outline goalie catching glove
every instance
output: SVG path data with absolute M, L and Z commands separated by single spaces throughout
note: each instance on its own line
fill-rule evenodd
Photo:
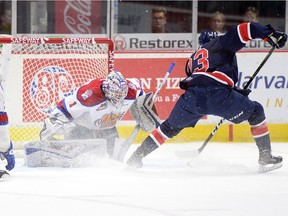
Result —
M 137 99 L 132 105 L 130 109 L 130 112 L 132 116 L 136 121 L 137 123 L 144 132 L 150 132 L 157 128 L 160 125 L 161 121 L 160 119 L 153 109 L 153 103 L 151 102 L 153 94 L 151 91 L 150 93 L 141 96 L 137 98 Z

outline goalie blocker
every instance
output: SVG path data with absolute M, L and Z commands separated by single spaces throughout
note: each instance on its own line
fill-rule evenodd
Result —
M 148 94 L 140 96 L 133 104 L 130 109 L 130 112 L 132 116 L 136 121 L 137 125 L 140 125 L 140 128 L 145 132 L 150 132 L 157 128 L 160 125 L 161 121 L 156 112 L 156 108 L 155 107 L 153 102 L 152 104 L 152 98 L 153 94 L 152 92 L 148 93 Z

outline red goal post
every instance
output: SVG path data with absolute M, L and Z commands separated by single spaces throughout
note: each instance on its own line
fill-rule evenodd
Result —
M 107 38 L 32 38 L 24 37 L 20 38 L 10 37 L 0 35 L 0 64 L 5 65 L 0 74 L 6 73 L 4 70 L 8 71 L 5 90 L 6 108 L 9 118 L 10 138 L 15 143 L 22 143 L 34 140 L 39 140 L 39 133 L 43 125 L 43 121 L 49 114 L 60 99 L 74 92 L 76 88 L 93 78 L 105 77 L 110 71 L 114 69 L 114 46 L 113 41 Z

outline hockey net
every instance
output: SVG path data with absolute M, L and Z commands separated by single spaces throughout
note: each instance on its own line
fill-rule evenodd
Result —
M 106 38 L 30 38 L 0 37 L 1 51 L 0 56 L 1 58 L 2 70 L 8 70 L 5 93 L 6 103 L 6 110 L 9 116 L 10 137 L 14 144 L 22 146 L 26 141 L 32 141 L 40 139 L 39 133 L 43 125 L 43 121 L 51 112 L 56 103 L 64 97 L 73 93 L 77 87 L 94 78 L 104 77 L 114 68 L 114 45 L 112 41 Z M 6 74 L 4 71 L 0 71 L 2 74 Z M 10 58 L 7 62 L 8 54 Z

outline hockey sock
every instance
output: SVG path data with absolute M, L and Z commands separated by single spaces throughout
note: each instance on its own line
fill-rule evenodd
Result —
M 146 156 L 152 152 L 159 147 L 149 135 L 138 148 L 137 147 L 136 154 L 140 156 L 141 154 L 141 157 L 145 157 Z
M 128 164 L 133 167 L 138 168 L 142 167 L 143 164 L 142 159 L 143 158 L 155 150 L 162 144 L 163 144 L 168 137 L 161 131 L 160 127 L 159 127 L 153 131 L 142 143 L 135 151 L 127 162 L 127 164 Z
M 256 144 L 259 150 L 259 152 L 267 151 L 271 152 L 271 149 L 270 138 L 269 134 L 266 135 L 258 138 L 254 138 L 256 142 Z
M 267 151 L 271 151 L 271 145 L 269 132 L 268 127 L 266 121 L 264 121 L 257 125 L 251 125 L 251 132 L 256 142 L 256 144 L 259 150 L 259 152 Z
M 143 142 L 138 148 L 136 151 L 138 155 L 142 155 L 144 157 L 149 154 L 156 149 L 165 142 L 166 138 L 167 140 L 168 138 L 161 130 L 159 126 L 158 128 L 153 131 Z
M 155 142 L 149 135 L 136 150 L 131 156 L 127 162 L 127 164 L 131 166 L 131 167 L 138 168 L 142 167 L 143 165 L 142 159 L 150 153 L 159 147 Z

